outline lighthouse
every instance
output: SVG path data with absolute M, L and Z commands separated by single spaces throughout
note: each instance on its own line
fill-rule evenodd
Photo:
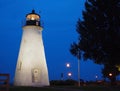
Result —
M 34 10 L 31 11 L 33 12 L 26 15 L 25 25 L 23 27 L 23 32 L 20 48 L 17 62 L 15 74 L 14 81 L 14 85 L 17 86 L 35 86 L 39 87 L 44 86 L 48 86 L 49 84 L 48 72 L 46 60 L 44 49 L 44 47 L 42 37 L 42 31 L 43 29 L 40 22 L 40 15 L 34 12 L 36 11 Z

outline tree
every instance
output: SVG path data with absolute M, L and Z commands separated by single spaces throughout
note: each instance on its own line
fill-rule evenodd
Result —
M 92 59 L 95 63 L 99 64 L 103 64 L 104 66 L 109 65 L 109 67 L 114 67 L 115 69 L 117 65 L 120 65 L 120 12 L 119 14 L 120 8 L 120 0 L 86 0 L 85 5 L 85 10 L 82 12 L 83 16 L 83 20 L 81 20 L 79 19 L 77 23 L 76 30 L 78 32 L 79 36 L 78 43 L 76 43 L 74 42 L 71 46 L 70 52 L 75 56 L 77 55 L 78 51 L 83 51 L 83 55 L 84 59 Z M 117 74 L 113 76 L 116 77 Z M 106 68 L 108 68 L 107 66 Z

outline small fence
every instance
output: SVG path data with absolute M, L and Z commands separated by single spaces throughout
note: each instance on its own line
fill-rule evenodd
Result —
M 0 91 L 9 91 L 9 85 L 10 75 L 8 74 L 0 74 Z

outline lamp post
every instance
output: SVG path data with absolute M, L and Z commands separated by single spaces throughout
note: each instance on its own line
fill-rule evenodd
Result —
M 80 60 L 78 58 L 78 86 L 80 86 Z
M 114 81 L 113 74 L 111 73 L 109 73 L 109 78 L 111 81 L 111 85 L 114 85 Z
M 67 74 L 69 80 L 70 79 L 72 74 L 71 72 L 68 72 L 70 69 L 70 65 L 71 67 L 70 63 L 66 63 L 66 68 L 68 68 L 67 71 L 68 69 Z
M 95 79 L 96 77 L 96 81 L 97 83 L 98 76 L 96 74 Z
M 80 86 L 80 60 L 79 49 L 78 52 L 78 86 Z
M 63 80 L 64 75 L 65 74 L 61 73 L 61 80 Z

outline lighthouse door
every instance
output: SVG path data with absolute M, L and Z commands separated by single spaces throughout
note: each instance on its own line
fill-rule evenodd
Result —
M 32 82 L 33 82 L 37 83 L 40 82 L 40 70 L 36 68 L 34 70 L 33 68 L 32 75 Z

